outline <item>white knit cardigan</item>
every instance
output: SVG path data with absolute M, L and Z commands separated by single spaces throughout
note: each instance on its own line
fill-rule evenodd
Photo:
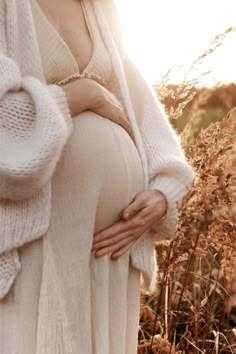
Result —
M 44 77 L 31 9 L 30 0 L 0 0 L 0 300 L 8 293 L 21 268 L 20 260 L 17 249 L 26 243 L 38 239 L 46 234 L 50 224 L 51 192 L 51 178 L 66 142 L 70 136 L 73 125 L 64 91 L 56 85 L 47 85 Z M 134 246 L 131 252 L 132 264 L 141 270 L 147 287 L 152 288 L 155 283 L 156 273 L 156 264 L 154 248 L 154 239 L 158 240 L 171 238 L 174 234 L 177 211 L 177 204 L 183 197 L 192 183 L 193 175 L 191 167 L 187 163 L 179 142 L 156 96 L 126 55 L 122 48 L 113 1 L 109 0 L 92 0 L 102 36 L 111 56 L 115 74 L 115 85 L 125 107 L 132 127 L 136 146 L 140 155 L 144 171 L 146 189 L 158 189 L 164 193 L 168 202 L 168 210 L 166 219 L 161 225 L 157 225 L 147 232 Z

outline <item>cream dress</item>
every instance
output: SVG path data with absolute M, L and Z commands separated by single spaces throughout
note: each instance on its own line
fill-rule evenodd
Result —
M 52 180 L 52 211 L 50 227 L 47 234 L 39 240 L 28 244 L 20 249 L 22 269 L 11 292 L 0 304 L 0 354 L 135 354 L 137 350 L 137 342 L 139 311 L 139 282 L 140 272 L 131 266 L 129 253 L 113 262 L 108 255 L 96 260 L 91 250 L 94 232 L 101 230 L 118 220 L 122 211 L 144 187 L 143 171 L 140 159 L 133 141 L 122 127 L 90 111 L 86 111 L 73 119 L 74 129 L 58 164 Z M 42 62 L 48 83 L 54 83 L 79 72 L 78 64 L 66 44 L 49 22 L 37 4 L 36 0 L 32 0 L 32 9 L 42 57 Z M 83 4 L 84 13 L 93 43 L 93 54 L 89 63 L 84 72 L 98 75 L 108 84 L 113 74 L 111 62 L 98 30 L 92 6 L 89 1 L 85 0 Z

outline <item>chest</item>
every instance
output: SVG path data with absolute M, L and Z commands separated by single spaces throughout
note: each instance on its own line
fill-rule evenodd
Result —
M 80 1 L 78 0 L 73 0 L 65 1 L 59 0 L 56 4 L 54 0 L 49 2 L 44 0 L 36 0 L 41 10 L 44 14 L 51 25 L 57 33 L 63 40 L 70 50 L 77 62 L 81 70 L 85 67 L 89 60 L 92 54 L 93 47 L 92 38 L 88 16 L 83 1 L 89 1 L 87 0 Z

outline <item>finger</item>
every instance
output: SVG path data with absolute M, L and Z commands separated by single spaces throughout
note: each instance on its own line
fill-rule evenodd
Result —
M 126 252 L 130 250 L 133 245 L 135 244 L 136 240 L 133 240 L 126 245 L 122 247 L 117 251 L 115 252 L 111 255 L 111 259 L 115 260 L 116 259 L 120 257 L 126 253 Z
M 119 125 L 121 125 L 128 133 L 129 134 L 131 135 L 132 134 L 132 130 L 130 124 L 126 119 L 122 118 L 121 117 L 121 122 L 120 120 Z
M 144 205 L 143 200 L 136 198 L 130 205 L 123 210 L 122 215 L 122 219 L 125 220 L 129 220 L 131 218 L 144 208 Z
M 120 249 L 124 247 L 132 241 L 135 239 L 134 235 L 133 235 L 131 236 L 130 236 L 111 246 L 105 247 L 100 249 L 95 252 L 95 256 L 98 258 L 106 255 L 112 253 L 118 252 L 119 250 Z
M 121 126 L 130 134 L 132 133 L 132 131 L 130 123 L 128 117 L 127 117 L 122 105 L 118 102 L 117 101 L 117 105 L 114 106 L 115 110 L 114 108 L 113 117 L 113 121 Z
M 130 230 L 131 228 L 132 230 L 132 225 L 129 223 L 127 223 L 122 220 L 120 220 L 109 227 L 99 232 L 94 234 L 94 236 L 93 243 L 95 244 L 101 241 L 112 238 L 116 235 Z
M 152 224 L 152 219 L 151 219 L 149 214 L 146 209 L 142 209 L 140 212 L 128 221 L 122 224 L 125 226 L 121 229 L 120 229 L 118 233 L 112 235 L 112 236 L 105 239 L 102 237 L 93 241 L 92 251 L 96 250 L 103 247 L 107 247 L 112 245 L 118 242 L 124 238 L 126 238 L 137 233 L 143 232 L 143 229 L 150 227 Z
M 133 232 L 129 230 L 129 231 L 121 233 L 116 235 L 111 238 L 94 243 L 93 244 L 92 251 L 95 251 L 99 249 L 112 246 L 117 244 L 122 241 L 122 240 L 127 238 L 131 236 L 131 232 Z
M 131 125 L 127 116 L 122 106 L 121 111 L 121 120 L 123 124 L 123 125 L 129 134 L 133 133 L 132 132 L 132 130 Z
M 118 112 L 116 112 L 117 116 L 116 119 L 116 123 L 117 123 L 121 126 L 130 134 L 132 133 L 132 131 L 130 123 L 123 110 L 118 108 Z
M 144 204 L 143 209 L 142 209 L 135 215 L 134 215 L 132 219 L 136 218 L 136 217 L 140 219 L 138 220 L 144 220 L 145 219 L 147 223 L 149 223 L 153 224 L 153 222 L 157 223 L 162 220 L 163 214 L 163 213 L 159 211 L 161 210 L 158 205 L 151 204 L 149 205 L 146 203 L 145 202 L 146 206 Z
M 103 116 L 106 118 L 119 125 L 127 131 L 127 133 L 131 135 L 132 134 L 132 130 L 129 121 L 126 120 L 119 110 L 118 111 L 113 108 L 113 112 L 110 112 L 110 114 L 106 116 Z
M 153 210 L 152 206 L 148 207 L 144 207 L 135 215 L 130 219 L 130 221 L 133 220 L 133 223 L 139 223 L 139 222 L 143 223 L 151 221 L 153 218 Z

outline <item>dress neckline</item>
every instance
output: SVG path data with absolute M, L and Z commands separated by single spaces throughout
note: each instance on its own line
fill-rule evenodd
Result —
M 34 3 L 38 12 L 40 13 L 41 17 L 60 42 L 67 52 L 73 62 L 74 66 L 76 67 L 76 71 L 80 74 L 84 73 L 87 70 L 91 63 L 94 57 L 95 53 L 95 42 L 93 33 L 92 28 L 92 24 L 90 21 L 88 8 L 87 10 L 85 3 L 87 3 L 87 1 L 81 0 L 81 4 L 85 21 L 89 32 L 92 44 L 92 53 L 88 62 L 85 68 L 81 71 L 78 63 L 75 57 L 70 48 L 66 42 L 56 29 L 47 16 L 41 8 L 37 1 L 38 0 L 32 0 Z

